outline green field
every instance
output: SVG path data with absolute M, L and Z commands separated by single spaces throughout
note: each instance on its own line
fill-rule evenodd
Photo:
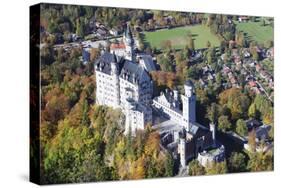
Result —
M 161 48 L 161 43 L 166 40 L 170 40 L 173 48 L 180 49 L 184 48 L 187 43 L 187 35 L 189 31 L 190 31 L 194 40 L 195 48 L 197 49 L 206 48 L 206 45 L 207 41 L 210 41 L 211 45 L 216 47 L 220 44 L 219 40 L 216 36 L 212 34 L 206 26 L 201 25 L 197 25 L 195 26 L 189 26 L 181 27 L 170 29 L 165 29 L 152 32 L 144 32 L 145 36 L 145 42 L 149 43 L 151 47 L 155 47 L 159 49 Z
M 247 36 L 248 40 L 253 41 L 253 40 L 259 43 L 264 43 L 264 42 L 269 40 L 273 40 L 274 36 L 273 29 L 270 25 L 262 26 L 262 22 L 259 20 L 255 21 L 257 22 L 248 21 L 250 22 L 242 23 L 236 23 L 237 25 L 237 29 L 240 31 L 244 31 L 242 32 L 246 33 L 246 38 Z

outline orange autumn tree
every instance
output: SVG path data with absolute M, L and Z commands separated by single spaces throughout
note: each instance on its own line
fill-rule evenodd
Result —
M 157 71 L 152 71 L 151 74 L 153 80 L 157 85 L 158 87 L 165 86 L 171 88 L 169 89 L 173 89 L 173 88 L 177 82 L 176 75 L 176 74 L 171 72 Z
M 240 118 L 243 118 L 247 112 L 250 104 L 250 100 L 248 96 L 243 93 L 242 93 L 241 89 L 236 88 L 232 88 L 224 91 L 219 95 L 219 101 L 220 105 L 225 106 L 230 110 L 231 114 L 231 118 L 232 120 L 236 120 Z

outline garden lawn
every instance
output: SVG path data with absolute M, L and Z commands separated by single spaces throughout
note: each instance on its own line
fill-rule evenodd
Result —
M 196 49 L 206 48 L 207 41 L 210 41 L 211 45 L 215 47 L 218 47 L 220 43 L 218 37 L 211 33 L 209 29 L 205 26 L 201 25 L 196 25 L 194 26 L 188 26 L 180 27 L 169 29 L 165 29 L 154 31 L 148 32 L 144 32 L 145 38 L 145 42 L 149 43 L 151 47 L 156 47 L 157 49 L 161 49 L 161 43 L 166 40 L 170 40 L 173 48 L 177 49 L 181 49 L 185 47 L 187 43 L 187 36 L 189 31 L 192 35 Z
M 248 21 L 250 22 L 240 23 L 235 23 L 237 24 L 237 28 L 239 31 L 243 31 L 245 33 L 248 40 L 253 41 L 253 40 L 259 43 L 263 43 L 269 40 L 273 40 L 274 36 L 273 29 L 270 25 L 262 26 L 262 21 L 258 20 L 256 22 Z

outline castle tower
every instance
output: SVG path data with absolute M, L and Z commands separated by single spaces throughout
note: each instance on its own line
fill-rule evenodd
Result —
M 216 145 L 216 128 L 214 123 L 210 123 L 209 127 L 210 125 L 210 131 L 212 132 L 213 146 L 214 148 Z
M 179 144 L 180 161 L 182 167 L 185 167 L 186 165 L 186 146 L 185 139 L 183 138 L 181 138 Z
M 134 41 L 131 29 L 130 28 L 129 23 L 127 23 L 127 27 L 124 33 L 123 37 L 123 41 L 125 45 L 126 51 L 126 56 L 125 58 L 132 61 L 135 61 L 134 46 Z
M 112 94 L 114 95 L 113 104 L 113 108 L 118 108 L 120 104 L 120 93 L 119 80 L 118 71 L 119 73 L 117 62 L 117 58 L 114 52 L 113 55 L 113 59 L 111 63 L 110 62 L 111 69 L 112 83 L 114 92 Z
M 126 119 L 125 120 L 125 132 L 124 132 L 126 136 L 130 130 L 133 135 L 135 131 L 135 126 L 134 128 L 131 122 L 132 122 L 132 121 L 131 113 L 130 112 L 135 109 L 135 104 L 133 100 L 133 95 L 130 91 L 126 91 L 125 102 L 125 111 L 124 111 Z
M 189 125 L 190 121 L 192 123 L 196 122 L 196 98 L 194 90 L 194 86 L 192 82 L 189 80 L 184 84 L 185 95 L 182 95 L 183 113 L 183 123 L 187 131 L 189 131 Z

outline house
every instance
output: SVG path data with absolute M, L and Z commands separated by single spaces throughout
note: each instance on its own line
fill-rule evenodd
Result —
M 266 54 L 267 58 L 273 59 L 274 55 L 274 49 L 272 46 L 271 48 L 267 50 Z
M 269 131 L 271 130 L 271 126 L 263 124 L 263 125 L 257 128 L 256 128 L 255 132 L 256 134 L 256 138 L 259 140 L 257 141 L 266 140 L 269 138 Z
M 113 53 L 113 52 L 118 56 L 123 57 L 121 56 L 126 56 L 126 47 L 124 43 L 122 42 L 118 42 L 120 43 L 112 43 L 110 46 L 110 52 Z
M 263 70 L 262 71 L 261 69 L 260 74 L 261 77 L 269 82 L 271 78 L 271 76 L 267 71 Z
M 243 54 L 245 58 L 249 58 L 251 55 L 249 51 L 249 49 L 248 51 L 247 49 L 243 51 Z
M 270 141 L 269 137 L 269 133 L 272 127 L 268 125 L 263 124 L 261 123 L 262 125 L 259 124 L 259 126 L 254 128 L 250 131 L 248 132 L 254 131 L 255 141 L 255 150 L 258 152 L 264 152 L 272 148 L 273 147 L 273 143 Z M 248 141 L 249 137 L 246 137 L 247 141 L 244 145 L 244 148 L 249 151 L 252 151 L 252 149 Z
M 236 65 L 241 65 L 242 64 L 241 57 L 239 56 L 235 56 L 234 59 L 234 63 L 235 61 Z
M 256 94 L 260 94 L 261 92 L 261 90 L 257 87 L 252 87 L 251 90 Z
M 256 87 L 257 85 L 255 81 L 253 80 L 252 80 L 247 83 L 251 86 L 249 87 Z
M 224 65 L 223 70 L 223 74 L 225 75 L 229 75 L 227 74 L 231 72 L 230 68 Z
M 260 64 L 256 64 L 255 67 L 257 72 L 259 72 L 262 68 Z
M 99 28 L 101 24 L 100 22 L 96 22 L 95 24 L 97 28 Z
M 107 33 L 108 32 L 104 29 L 98 28 L 96 32 L 97 34 L 97 36 L 102 37 L 104 37 Z

